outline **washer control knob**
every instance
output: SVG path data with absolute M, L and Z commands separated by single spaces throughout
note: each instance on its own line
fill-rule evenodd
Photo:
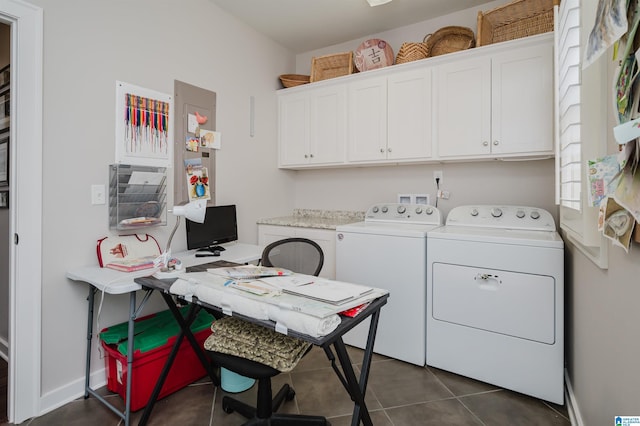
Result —
M 397 212 L 400 214 L 402 214 L 406 212 L 406 207 L 402 205 L 399 205 L 397 208 Z
M 386 213 L 388 212 L 388 208 L 387 206 L 383 206 L 381 209 L 382 213 Z
M 378 206 L 374 206 L 372 209 L 373 214 L 374 213 L 378 213 L 379 209 Z
M 476 208 L 473 208 L 470 212 L 471 216 L 476 217 L 474 216 L 478 216 L 479 212 Z
M 516 212 L 516 216 L 521 219 L 525 217 L 526 214 L 525 214 L 524 210 L 519 210 Z
M 491 215 L 496 218 L 497 218 L 501 217 L 503 213 L 501 209 L 499 208 L 492 208 L 491 211 Z
M 432 207 L 428 207 L 425 209 L 425 213 L 428 215 L 434 214 L 433 213 L 433 209 Z
M 535 220 L 536 220 L 540 218 L 540 213 L 537 211 L 535 210 L 531 212 L 530 217 Z
M 421 207 L 417 207 L 415 210 L 416 215 L 417 214 L 421 214 L 423 210 L 422 209 Z

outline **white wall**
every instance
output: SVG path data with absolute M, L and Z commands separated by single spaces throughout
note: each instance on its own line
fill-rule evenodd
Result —
M 67 269 L 97 263 L 95 251 L 96 240 L 109 234 L 107 205 L 90 205 L 90 185 L 108 183 L 108 165 L 114 161 L 115 81 L 119 80 L 165 93 L 173 93 L 174 78 L 217 92 L 217 129 L 223 133 L 223 148 L 217 156 L 216 182 L 218 203 L 237 203 L 241 242 L 257 243 L 256 220 L 260 217 L 287 214 L 293 207 L 293 175 L 276 169 L 276 90 L 279 86 L 278 75 L 288 72 L 294 65 L 293 55 L 230 17 L 207 0 L 158 1 L 154 0 L 116 1 L 34 0 L 44 11 L 44 133 L 43 234 L 42 391 L 45 404 L 54 404 L 65 394 L 81 395 L 84 370 L 84 349 L 86 341 L 86 285 L 65 279 Z M 107 297 L 100 318 L 101 328 L 127 319 L 128 296 Z M 255 96 L 255 137 L 249 137 L 249 114 L 250 96 Z M 171 226 L 148 230 L 162 243 L 166 242 Z M 174 239 L 174 251 L 187 248 L 182 228 Z M 93 351 L 94 371 L 105 362 Z M 143 313 L 148 313 L 162 306 L 157 298 Z
M 536 161 L 516 162 L 492 161 L 476 163 L 372 167 L 308 171 L 297 171 L 295 184 L 296 208 L 320 208 L 350 210 L 365 210 L 373 204 L 383 202 L 396 202 L 398 193 L 426 193 L 431 195 L 431 203 L 435 204 L 435 195 L 436 189 L 432 172 L 438 170 L 443 172 L 443 178 L 440 185 L 441 189 L 450 191 L 449 200 L 439 199 L 438 206 L 445 215 L 455 206 L 467 204 L 515 204 L 540 207 L 550 211 L 557 220 L 557 208 L 554 204 L 554 160 L 540 160 Z
M 378 38 L 386 41 L 392 48 L 396 56 L 403 42 L 419 42 L 423 40 L 426 35 L 434 33 L 439 29 L 448 26 L 461 26 L 470 28 L 476 33 L 478 11 L 486 11 L 505 4 L 505 0 L 495 0 L 484 4 L 480 6 L 453 13 L 404 27 L 368 36 L 334 45 L 308 52 L 296 55 L 296 73 L 310 75 L 311 62 L 313 57 L 343 52 L 355 51 L 362 42 L 371 38 Z

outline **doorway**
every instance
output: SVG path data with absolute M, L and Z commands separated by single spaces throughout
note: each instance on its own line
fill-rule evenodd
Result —
M 10 141 L 8 137 L 0 136 L 0 195 L 2 199 L 0 206 L 0 240 L 2 244 L 0 251 L 0 271 L 4 271 L 0 277 L 0 350 L 2 354 L 0 361 L 0 423 L 7 422 L 8 386 L 8 341 L 9 319 L 9 227 L 9 213 L 7 201 L 9 192 L 8 181 L 6 180 L 8 168 L 8 152 L 10 152 Z M 0 22 L 0 69 L 7 69 L 10 73 L 10 49 L 11 45 L 10 36 L 11 26 Z M 9 78 L 0 80 L 0 95 L 5 106 L 10 106 L 10 89 Z M 7 135 L 10 131 L 4 108 L 1 110 L 4 119 L 0 119 L 0 135 Z
M 8 351 L 8 393 L 7 412 L 9 422 L 18 424 L 39 413 L 40 397 L 41 317 L 42 256 L 27 256 L 26 253 L 42 253 L 42 118 L 43 18 L 42 9 L 19 0 L 0 0 L 0 22 L 10 27 L 10 61 L 11 67 L 10 88 L 13 99 L 19 98 L 20 102 L 10 102 L 10 134 L 11 148 L 8 153 L 9 211 L 8 254 Z M 35 193 L 26 186 L 27 181 L 34 183 Z M 19 193 L 31 192 L 29 197 L 17 197 Z

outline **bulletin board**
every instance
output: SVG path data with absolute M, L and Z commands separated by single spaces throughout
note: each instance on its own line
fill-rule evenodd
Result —
M 624 0 L 599 0 L 596 19 L 589 35 L 589 39 L 583 55 L 583 68 L 590 66 L 599 57 L 611 51 L 616 65 L 614 80 L 610 98 L 613 107 L 616 124 L 613 129 L 613 135 L 619 147 L 618 152 L 602 158 L 592 159 L 587 162 L 589 193 L 589 201 L 592 206 L 599 207 L 598 230 L 615 245 L 628 252 L 632 240 L 640 242 L 640 81 L 637 77 L 640 73 L 640 44 L 638 39 L 640 22 L 640 7 L 638 2 L 628 2 Z
M 174 84 L 174 100 L 176 112 L 175 128 L 173 137 L 174 167 L 174 204 L 176 205 L 198 199 L 206 199 L 208 205 L 215 205 L 215 194 L 216 150 L 221 148 L 221 138 L 220 133 L 216 131 L 216 93 L 175 79 Z

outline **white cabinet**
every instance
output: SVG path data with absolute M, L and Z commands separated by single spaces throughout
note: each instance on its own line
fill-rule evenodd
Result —
M 348 143 L 347 158 L 348 162 L 395 162 L 425 160 L 431 157 L 432 148 L 431 125 L 432 110 L 431 81 L 431 68 L 420 69 L 394 73 L 387 76 L 361 79 L 348 84 Z
M 554 156 L 553 119 L 553 34 L 549 33 L 364 72 L 279 91 L 279 167 L 293 169 L 410 163 L 449 162 L 497 158 Z
M 345 158 L 346 124 L 346 85 L 333 85 L 307 91 L 279 94 L 279 167 L 313 165 L 331 165 L 343 163 Z
M 489 55 L 457 60 L 442 64 L 437 67 L 437 137 L 438 155 L 442 158 L 458 157 L 462 158 L 495 157 L 531 155 L 553 155 L 553 115 L 552 44 L 546 43 L 516 49 L 502 50 Z
M 331 279 L 335 279 L 335 254 L 336 250 L 335 241 L 335 231 L 328 229 L 309 228 L 285 226 L 258 224 L 258 245 L 264 246 L 281 239 L 294 237 L 307 238 L 316 242 L 322 248 L 324 256 L 324 264 L 319 276 Z

